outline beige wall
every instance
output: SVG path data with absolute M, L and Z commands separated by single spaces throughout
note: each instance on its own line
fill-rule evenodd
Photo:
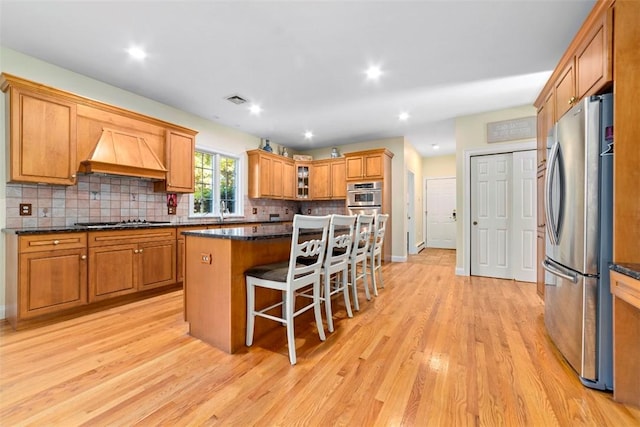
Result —
M 517 107 L 468 116 L 458 117 L 455 124 L 456 150 L 456 191 L 457 195 L 456 202 L 457 215 L 459 219 L 457 223 L 457 255 L 456 272 L 463 272 L 466 259 L 463 230 L 463 225 L 468 219 L 464 201 L 464 183 L 468 178 L 465 171 L 465 151 L 487 148 L 496 148 L 501 145 L 505 146 L 524 141 L 509 141 L 502 143 L 487 143 L 486 130 L 487 123 L 536 115 L 535 107 L 526 105 Z
M 422 173 L 424 178 L 439 177 L 456 177 L 456 154 L 450 154 L 452 155 L 447 155 L 435 157 L 426 157 L 422 159 Z

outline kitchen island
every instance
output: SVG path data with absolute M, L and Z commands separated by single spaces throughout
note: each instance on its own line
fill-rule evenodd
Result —
M 185 302 L 185 314 L 191 335 L 205 342 L 228 353 L 233 353 L 244 347 L 246 330 L 246 288 L 244 272 L 253 266 L 287 260 L 289 256 L 293 229 L 291 224 L 249 226 L 222 229 L 190 230 L 182 233 L 185 237 L 185 278 L 184 282 Z M 266 290 L 255 295 L 258 304 L 279 300 L 281 296 L 280 292 Z M 255 337 L 259 337 L 277 325 L 272 322 L 255 321 Z

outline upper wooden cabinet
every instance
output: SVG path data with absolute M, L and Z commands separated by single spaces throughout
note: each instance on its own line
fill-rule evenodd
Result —
M 378 149 L 359 152 L 349 153 L 345 154 L 346 170 L 346 181 L 354 181 L 369 180 L 373 179 L 378 180 L 384 179 L 385 175 L 389 173 L 391 169 L 391 163 L 392 153 L 386 149 Z
M 346 164 L 344 158 L 321 160 L 312 162 L 310 177 L 311 197 L 313 200 L 342 199 L 346 199 L 346 181 L 345 176 Z
M 167 177 L 165 181 L 154 182 L 154 191 L 161 191 L 181 193 L 190 193 L 194 192 L 194 166 L 195 144 L 195 134 L 190 134 L 170 129 L 166 130 L 165 161 L 167 170 Z
M 74 185 L 76 181 L 76 103 L 63 97 L 49 95 L 42 91 L 20 86 L 20 82 L 3 75 L 2 90 L 6 92 L 9 135 L 9 173 L 8 178 L 10 182 L 21 182 L 44 183 L 62 185 Z
M 99 102 L 14 76 L 3 73 L 0 82 L 1 89 L 6 93 L 9 136 L 9 182 L 32 182 L 63 185 L 74 185 L 78 170 L 87 173 L 98 172 L 168 181 L 154 186 L 156 191 L 193 192 L 193 158 L 196 132 L 180 126 L 124 109 Z M 106 144 L 110 150 L 98 149 L 98 143 L 106 133 L 127 135 L 118 139 L 119 144 Z M 103 155 L 100 159 L 93 158 L 98 154 Z
M 589 16 L 567 50 L 534 104 L 539 109 L 549 100 L 553 100 L 554 109 L 545 109 L 549 122 L 554 123 L 575 104 L 585 97 L 603 92 L 609 89 L 613 79 L 613 44 L 613 13 L 610 1 L 602 1 L 597 3 Z
M 345 159 L 334 159 L 331 163 L 331 194 L 333 199 L 346 199 L 346 163 Z
M 295 195 L 293 190 L 295 177 L 294 176 L 293 160 L 279 155 L 256 149 L 247 152 L 249 162 L 248 183 L 248 197 L 255 198 L 293 199 Z

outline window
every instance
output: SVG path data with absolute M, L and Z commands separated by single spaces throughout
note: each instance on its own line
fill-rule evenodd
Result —
M 190 217 L 200 217 L 217 216 L 222 213 L 232 215 L 242 215 L 242 203 L 237 198 L 239 194 L 239 184 L 238 180 L 239 158 L 219 153 L 197 150 L 195 154 L 195 191 L 190 197 Z

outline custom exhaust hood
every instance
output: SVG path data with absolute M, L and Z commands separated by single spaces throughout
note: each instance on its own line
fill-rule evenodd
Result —
M 142 136 L 114 129 L 103 128 L 102 133 L 94 149 L 87 160 L 81 161 L 80 172 L 89 173 L 101 173 L 161 180 L 166 179 L 167 170 Z

